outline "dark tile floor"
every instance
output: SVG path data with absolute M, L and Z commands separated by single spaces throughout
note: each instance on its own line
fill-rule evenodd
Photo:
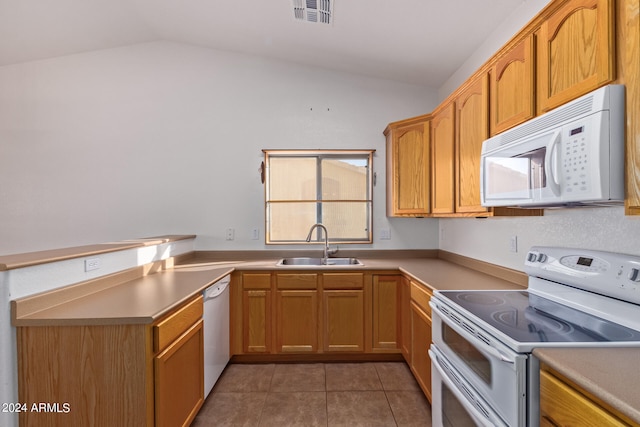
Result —
M 191 426 L 197 427 L 210 426 L 350 426 L 431 426 L 430 406 L 405 363 L 384 363 L 253 364 L 234 364 L 228 365 Z

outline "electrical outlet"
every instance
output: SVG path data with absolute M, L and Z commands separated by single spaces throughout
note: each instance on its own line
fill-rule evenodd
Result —
M 232 228 L 228 228 L 226 231 L 226 240 L 229 241 L 234 240 L 235 236 L 235 230 Z
M 259 228 L 254 228 L 252 229 L 251 238 L 253 240 L 259 240 L 259 234 L 260 236 L 259 230 L 260 232 Z
M 517 236 L 511 236 L 510 239 L 510 252 L 517 253 Z
M 85 259 L 84 262 L 84 266 L 85 272 L 87 272 L 99 269 L 101 266 L 101 262 L 100 258 L 93 258 L 89 259 Z

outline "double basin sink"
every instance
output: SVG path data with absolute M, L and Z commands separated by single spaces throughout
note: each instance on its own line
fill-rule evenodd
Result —
M 291 258 L 282 258 L 275 266 L 364 266 L 357 258 L 326 258 L 326 264 L 324 258 L 318 257 L 319 258 L 307 257 L 295 257 Z

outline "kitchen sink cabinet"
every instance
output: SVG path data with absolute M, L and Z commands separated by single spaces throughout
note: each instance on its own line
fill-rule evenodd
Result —
M 238 355 L 255 355 L 249 360 L 260 359 L 259 354 L 273 356 L 277 354 L 298 355 L 310 354 L 351 353 L 369 354 L 378 353 L 399 353 L 400 321 L 398 317 L 401 276 L 392 272 L 348 271 L 324 271 L 320 272 L 288 270 L 284 271 L 234 273 L 232 282 L 240 285 L 240 290 L 232 288 L 231 307 L 231 325 L 232 353 Z
M 430 214 L 430 189 L 429 136 L 430 116 L 426 115 L 389 124 L 384 132 L 386 138 L 387 174 L 387 216 L 394 217 L 398 216 L 419 217 Z
M 144 426 L 189 425 L 202 405 L 204 397 L 202 314 L 202 296 L 200 295 L 152 324 L 63 325 L 47 326 L 25 326 L 16 328 L 18 355 L 18 380 L 19 402 L 47 402 L 53 410 L 23 412 L 19 414 L 20 426 L 76 426 L 93 425 Z
M 587 93 L 614 80 L 615 76 L 615 20 L 615 0 L 573 0 L 566 2 L 543 21 L 538 35 L 537 74 L 539 112 L 545 112 Z
M 324 352 L 364 352 L 364 294 L 363 290 L 323 290 L 323 315 L 324 323 L 323 327 L 324 347 Z
M 324 348 L 324 352 L 363 352 L 365 348 L 365 303 L 364 299 L 365 275 L 361 271 L 352 273 L 326 273 L 322 275 L 322 309 L 323 325 L 322 329 Z
M 276 308 L 275 312 L 276 334 L 276 353 L 289 353 L 293 352 L 302 353 L 307 352 L 314 353 L 318 351 L 319 346 L 318 323 L 318 274 L 313 273 L 276 274 Z
M 596 398 L 592 397 L 586 392 L 550 368 L 543 364 L 540 373 L 540 426 L 562 426 L 577 425 L 586 427 L 615 426 L 623 426 L 636 425 L 632 420 L 624 419 L 623 415 L 618 413 L 612 408 L 606 408 L 597 402 Z
M 432 175 L 431 186 L 432 208 L 432 214 L 450 214 L 454 212 L 454 162 L 455 148 L 454 107 L 453 103 L 446 103 L 439 107 L 433 114 L 431 128 L 431 160 Z
M 530 34 L 494 61 L 490 70 L 490 112 L 489 117 L 491 125 L 490 132 L 492 136 L 533 118 L 535 114 L 535 86 L 534 35 Z

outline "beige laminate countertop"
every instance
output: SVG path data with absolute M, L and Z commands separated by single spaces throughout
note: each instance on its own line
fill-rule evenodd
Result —
M 636 422 L 640 424 L 640 348 L 572 348 L 568 349 L 554 348 L 535 349 L 533 353 L 538 359 L 557 371 L 577 385 Z
M 12 321 L 14 326 L 95 325 L 118 324 L 150 324 L 172 309 L 183 303 L 234 270 L 229 267 L 217 267 L 197 267 L 186 269 L 171 269 L 134 279 L 64 303 L 42 310 L 16 317 L 13 308 Z
M 178 306 L 227 274 L 235 270 L 328 271 L 361 271 L 368 270 L 401 271 L 418 281 L 434 289 L 519 289 L 518 285 L 489 275 L 442 260 L 429 258 L 385 260 L 360 258 L 365 266 L 299 267 L 276 267 L 277 258 L 251 261 L 188 262 L 173 268 L 124 282 L 72 300 L 63 302 L 48 308 L 28 313 L 12 314 L 13 326 L 134 324 L 152 323 L 164 314 Z

